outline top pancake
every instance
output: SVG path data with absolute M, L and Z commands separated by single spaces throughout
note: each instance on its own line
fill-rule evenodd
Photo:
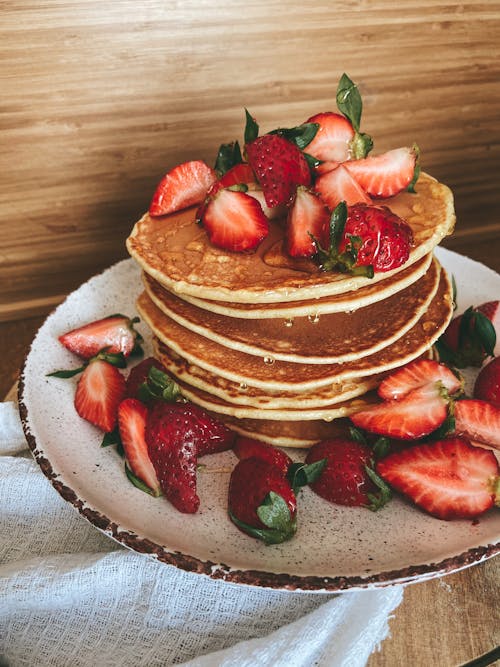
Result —
M 242 303 L 275 303 L 320 298 L 352 291 L 389 278 L 427 255 L 444 237 L 452 232 L 455 221 L 452 192 L 427 174 L 421 174 L 416 187 L 417 194 L 404 192 L 388 200 L 379 201 L 408 223 L 413 231 L 414 243 L 407 263 L 395 271 L 377 273 L 371 278 L 319 271 L 310 261 L 296 261 L 286 257 L 282 251 L 283 227 L 277 222 L 271 221 L 269 234 L 254 253 L 233 253 L 217 248 L 210 243 L 204 230 L 195 223 L 195 209 L 189 209 L 171 215 L 153 219 L 146 214 L 135 226 L 127 241 L 128 251 L 147 273 L 172 292 L 204 299 Z

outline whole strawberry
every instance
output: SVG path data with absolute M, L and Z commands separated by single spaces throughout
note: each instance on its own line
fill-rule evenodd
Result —
M 500 408 L 500 357 L 496 357 L 481 369 L 476 379 L 474 387 L 474 397 L 481 400 L 488 401 L 498 408 Z
M 388 489 L 376 477 L 371 469 L 373 454 L 368 445 L 341 436 L 320 442 L 311 447 L 306 458 L 306 463 L 311 464 L 326 458 L 326 465 L 316 481 L 311 484 L 311 488 L 320 496 L 333 503 L 350 506 L 366 506 L 373 510 L 380 509 L 389 499 Z
M 272 207 L 290 203 L 298 185 L 310 186 L 311 176 L 308 164 L 301 150 L 293 143 L 278 134 L 266 134 L 255 139 L 246 145 L 248 160 L 262 188 L 267 206 Z
M 144 359 L 131 369 L 126 381 L 126 397 L 135 398 L 139 398 L 139 389 L 147 380 L 151 368 L 154 367 L 159 370 L 165 372 L 165 368 L 158 360 L 153 357 L 149 357 Z
M 190 403 L 172 403 L 157 401 L 151 409 L 146 422 L 146 441 L 150 458 L 165 496 L 180 512 L 195 513 L 199 507 L 199 499 L 196 492 L 196 469 L 198 456 L 228 449 L 232 446 L 234 436 L 232 432 L 202 409 Z
M 291 458 L 282 450 L 272 445 L 246 437 L 238 436 L 233 447 L 233 451 L 240 460 L 253 457 L 264 460 L 276 467 L 280 469 L 283 475 L 287 475 L 289 469 L 293 462 Z
M 228 503 L 229 515 L 234 524 L 243 532 L 262 540 L 267 544 L 275 544 L 283 542 L 292 538 L 296 531 L 296 497 L 291 485 L 280 468 L 260 458 L 251 457 L 240 460 L 232 472 L 229 486 Z

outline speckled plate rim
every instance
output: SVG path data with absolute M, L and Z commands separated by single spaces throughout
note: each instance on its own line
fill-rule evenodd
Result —
M 70 504 L 88 521 L 102 532 L 124 546 L 138 553 L 153 557 L 159 561 L 187 571 L 232 583 L 282 590 L 316 592 L 340 592 L 416 582 L 434 578 L 457 571 L 482 562 L 500 553 L 500 541 L 474 547 L 438 561 L 412 564 L 401 568 L 383 571 L 364 576 L 353 575 L 317 576 L 307 576 L 253 569 L 237 569 L 228 564 L 205 560 L 163 546 L 111 520 L 99 508 L 91 506 L 85 499 L 79 497 L 64 478 L 64 474 L 57 472 L 45 454 L 42 443 L 38 443 L 29 426 L 29 407 L 25 399 L 25 369 L 32 347 L 23 362 L 18 389 L 19 411 L 27 443 L 40 469 L 63 499 Z M 497 276 L 492 270 L 479 263 L 447 250 L 437 249 L 443 259 L 453 256 L 457 260 L 464 259 Z

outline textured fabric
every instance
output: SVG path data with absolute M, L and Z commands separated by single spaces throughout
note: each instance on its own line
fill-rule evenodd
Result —
M 184 663 L 192 667 L 261 667 L 362 666 L 388 631 L 387 618 L 402 600 L 402 587 L 347 593 L 340 595 L 273 591 L 230 584 L 179 570 L 125 549 L 94 528 L 57 494 L 28 454 L 13 404 L 2 404 L 0 416 L 0 665 L 50 667 L 165 666 Z

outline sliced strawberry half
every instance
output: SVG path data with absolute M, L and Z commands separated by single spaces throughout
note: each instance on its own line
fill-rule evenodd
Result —
M 161 488 L 154 468 L 149 456 L 145 436 L 146 423 L 148 412 L 148 408 L 138 400 L 133 398 L 127 398 L 120 403 L 118 410 L 118 423 L 121 441 L 124 449 L 127 463 L 133 474 L 143 482 L 151 491 L 152 495 L 157 496 L 161 495 Z
M 75 394 L 74 402 L 76 410 L 79 415 L 105 432 L 110 432 L 115 428 L 117 421 L 118 407 L 124 396 L 126 384 L 124 378 L 117 368 L 106 361 L 97 358 L 91 360 L 84 370 L 78 382 Z
M 339 203 L 343 201 L 349 206 L 358 203 L 372 204 L 370 198 L 350 173 L 345 166 L 341 164 L 334 169 L 319 176 L 316 180 L 314 188 L 319 194 L 329 209 L 333 210 Z
M 322 246 L 327 245 L 329 236 L 329 223 L 330 215 L 322 200 L 316 194 L 302 186 L 299 185 L 292 205 L 288 213 L 286 229 L 286 246 L 288 254 L 293 257 L 312 257 L 317 251 L 314 239 L 318 240 Z
M 482 514 L 500 501 L 499 465 L 493 453 L 484 449 L 472 446 L 467 440 L 460 438 L 452 438 L 431 443 L 414 446 L 390 455 L 378 462 L 376 468 L 379 475 L 394 488 L 405 495 L 427 512 L 441 519 L 472 518 Z
M 492 447 L 496 449 L 500 450 L 500 408 L 495 406 L 489 402 L 475 399 L 458 400 L 454 407 L 455 431 L 458 435 L 462 435 L 472 440 Z
M 414 390 L 400 400 L 388 401 L 371 407 L 351 415 L 351 419 L 355 426 L 367 430 L 368 432 L 402 440 L 416 440 L 429 434 L 441 426 L 448 416 L 448 399 L 444 396 L 441 387 L 428 385 L 422 388 Z
M 439 382 L 443 385 L 450 395 L 454 395 L 463 389 L 463 379 L 459 378 L 456 374 L 445 365 L 436 361 L 424 359 L 420 359 L 412 362 L 392 373 L 382 381 L 378 389 L 378 395 L 384 400 L 398 400 L 404 397 L 414 390 L 429 384 Z
M 417 159 L 417 151 L 413 148 L 404 147 L 388 151 L 383 154 L 350 161 L 345 165 L 362 189 L 371 196 L 384 198 L 393 196 L 405 189 L 413 181 Z
M 237 252 L 254 250 L 267 235 L 269 231 L 269 225 L 260 205 L 256 199 L 243 192 L 222 189 L 209 201 L 202 218 L 202 223 L 206 230 L 211 243 L 224 249 Z
M 349 159 L 350 155 L 350 144 L 355 135 L 355 131 L 349 120 L 342 115 L 332 112 L 324 112 L 315 115 L 308 119 L 307 123 L 317 123 L 319 128 L 314 138 L 308 145 L 306 149 L 309 154 L 321 161 L 328 161 L 343 162 Z
M 201 160 L 195 160 L 183 163 L 175 167 L 166 174 L 158 185 L 151 202 L 149 209 L 150 216 L 155 217 L 162 216 L 201 203 L 204 199 L 208 190 L 217 179 L 217 173 Z
M 262 188 L 267 205 L 272 208 L 277 206 L 289 204 L 295 192 L 298 185 L 310 186 L 311 176 L 309 166 L 301 150 L 292 142 L 277 134 L 268 134 L 256 138 L 245 146 L 248 160 Z
M 85 359 L 90 359 L 104 349 L 110 354 L 117 354 L 122 353 L 125 357 L 129 356 L 137 345 L 142 341 L 142 337 L 134 328 L 134 323 L 139 322 L 138 318 L 131 319 L 121 314 L 116 314 L 90 323 L 72 330 L 60 336 L 59 341 L 70 351 Z

